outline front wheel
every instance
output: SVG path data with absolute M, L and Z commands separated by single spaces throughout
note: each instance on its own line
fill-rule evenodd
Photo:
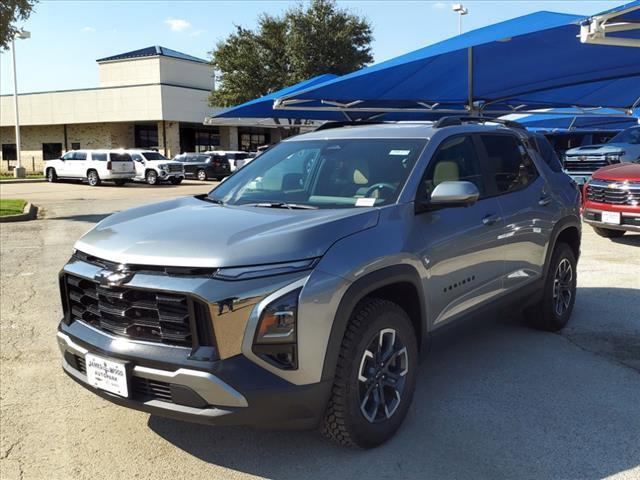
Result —
M 625 231 L 623 230 L 610 229 L 606 228 L 597 227 L 593 227 L 595 233 L 602 237 L 607 238 L 618 238 L 622 237 L 625 233 Z
M 558 331 L 566 325 L 571 315 L 575 303 L 577 278 L 576 271 L 577 263 L 575 255 L 571 247 L 565 243 L 558 243 L 555 248 L 550 262 L 542 297 L 539 303 L 535 305 L 525 312 L 529 324 L 535 328 L 548 331 Z
M 389 439 L 400 426 L 406 415 L 415 389 L 418 350 L 415 331 L 406 312 L 396 304 L 386 300 L 375 298 L 366 298 L 358 304 L 350 320 L 341 346 L 332 393 L 326 410 L 323 428 L 324 434 L 340 444 L 369 448 L 377 446 Z
M 153 170 L 148 170 L 145 176 L 145 178 L 146 182 L 150 185 L 156 185 L 158 182 L 158 178 L 157 173 Z
M 49 168 L 47 171 L 47 181 L 50 183 L 54 183 L 56 182 L 58 178 L 56 172 L 54 168 Z
M 87 175 L 88 184 L 91 186 L 96 186 L 100 185 L 101 181 L 101 180 L 96 170 L 90 170 Z
M 206 181 L 207 179 L 207 174 L 205 170 L 201 169 L 199 171 L 198 169 L 197 176 L 198 180 L 202 181 Z

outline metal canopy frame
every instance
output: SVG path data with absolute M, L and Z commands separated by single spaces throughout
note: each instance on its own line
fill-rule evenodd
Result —
M 640 3 L 620 10 L 591 17 L 588 21 L 581 25 L 579 38 L 582 43 L 590 44 L 631 47 L 640 48 L 640 39 L 630 38 L 626 38 L 622 36 L 612 36 L 607 34 L 624 32 L 637 30 L 640 31 L 640 21 L 634 20 L 625 20 L 620 18 L 629 13 L 640 10 Z

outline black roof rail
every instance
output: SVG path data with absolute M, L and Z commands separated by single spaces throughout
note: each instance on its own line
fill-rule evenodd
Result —
M 384 121 L 368 120 L 360 120 L 350 121 L 344 120 L 346 121 L 330 121 L 326 122 L 315 129 L 314 131 L 319 131 L 349 126 L 370 125 L 380 124 L 385 123 Z
M 434 124 L 433 128 L 441 128 L 451 126 L 462 125 L 466 123 L 497 123 L 512 128 L 526 130 L 526 127 L 520 123 L 514 121 L 502 119 L 484 117 L 466 116 L 446 116 L 441 118 Z

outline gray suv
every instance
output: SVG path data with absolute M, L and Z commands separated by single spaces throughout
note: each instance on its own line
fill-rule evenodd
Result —
M 107 217 L 77 242 L 73 256 L 60 275 L 64 315 L 57 334 L 65 372 L 78 383 L 114 403 L 159 415 L 208 424 L 240 424 L 278 428 L 321 428 L 328 436 L 345 445 L 373 447 L 393 436 L 407 414 L 415 387 L 419 357 L 425 351 L 432 332 L 473 313 L 508 303 L 522 309 L 532 326 L 557 331 L 567 323 L 575 301 L 577 263 L 580 247 L 579 193 L 574 182 L 541 151 L 541 141 L 515 125 L 449 118 L 434 123 L 387 123 L 364 125 L 339 125 L 287 139 L 261 155 L 208 193 L 135 208 Z

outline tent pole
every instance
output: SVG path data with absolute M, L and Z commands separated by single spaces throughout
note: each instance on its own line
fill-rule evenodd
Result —
M 468 56 L 467 54 L 468 72 L 468 106 L 469 114 L 472 115 L 474 114 L 473 91 L 473 48 L 469 46 L 467 50 Z

